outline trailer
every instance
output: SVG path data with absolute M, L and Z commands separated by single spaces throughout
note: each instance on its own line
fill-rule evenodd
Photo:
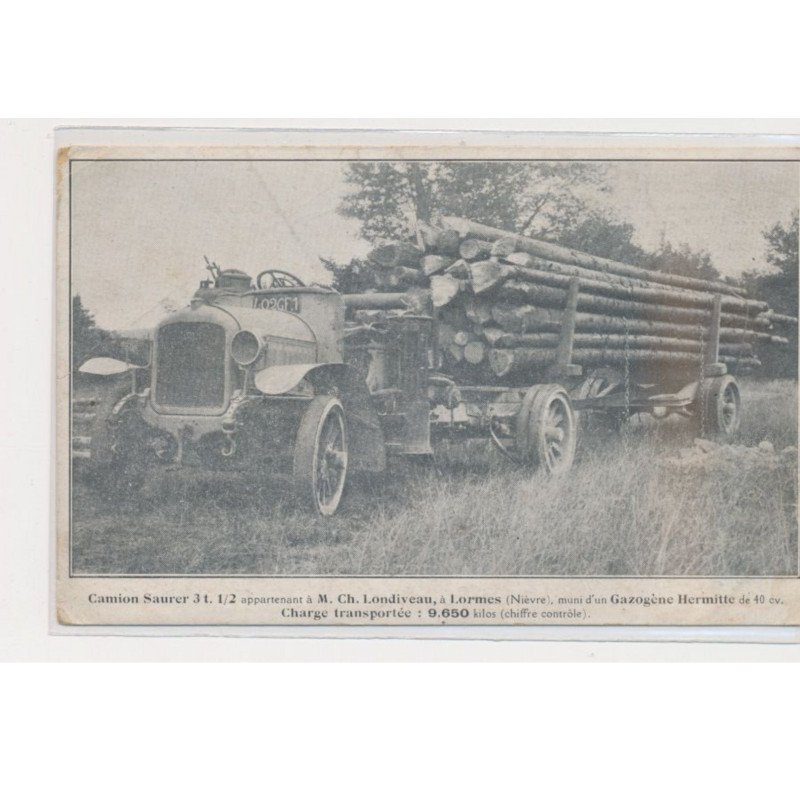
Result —
M 701 434 L 733 439 L 741 421 L 741 396 L 736 378 L 718 358 L 721 303 L 715 302 L 715 318 L 702 360 L 688 369 L 683 364 L 655 369 L 629 352 L 621 367 L 593 369 L 588 374 L 572 361 L 579 278 L 572 281 L 553 363 L 530 372 L 532 382 L 501 385 L 477 385 L 460 382 L 444 369 L 441 344 L 436 335 L 440 323 L 434 310 L 429 316 L 410 313 L 388 318 L 379 326 L 352 326 L 349 348 L 353 361 L 365 357 L 371 365 L 367 381 L 384 432 L 386 451 L 406 455 L 431 455 L 436 441 L 484 438 L 491 441 L 501 453 L 515 463 L 556 475 L 569 471 L 575 457 L 580 432 L 590 418 L 616 430 L 633 414 L 648 413 L 659 419 L 675 414 L 691 419 Z M 344 299 L 349 308 L 360 308 L 369 303 L 369 295 Z M 398 296 L 398 301 L 413 307 L 413 299 Z

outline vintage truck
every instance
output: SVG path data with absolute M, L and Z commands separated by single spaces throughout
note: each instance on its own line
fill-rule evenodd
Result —
M 244 272 L 212 266 L 212 278 L 202 280 L 188 307 L 167 316 L 151 331 L 147 358 L 98 355 L 77 366 L 71 413 L 72 457 L 113 491 L 134 491 L 146 472 L 160 467 L 248 472 L 268 487 L 277 473 L 288 475 L 304 503 L 322 516 L 337 512 L 350 471 L 384 471 L 388 455 L 430 457 L 436 438 L 486 438 L 516 463 L 557 475 L 571 468 L 578 439 L 578 415 L 592 412 L 610 419 L 644 410 L 659 415 L 674 412 L 698 418 L 712 431 L 732 436 L 738 427 L 741 401 L 735 377 L 712 370 L 670 379 L 669 384 L 621 382 L 606 374 L 584 375 L 564 363 L 541 372 L 541 380 L 531 385 L 467 385 L 443 371 L 437 340 L 437 314 L 424 290 L 343 295 L 328 287 L 305 285 L 291 273 L 267 269 L 254 280 Z M 381 324 L 373 324 L 357 311 L 388 311 Z M 567 362 L 572 327 L 565 325 L 562 337 Z

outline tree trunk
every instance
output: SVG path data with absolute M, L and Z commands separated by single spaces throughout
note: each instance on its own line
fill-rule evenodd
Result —
M 600 258 L 568 248 L 515 234 L 468 220 L 455 217 L 444 217 L 443 221 L 445 225 L 458 231 L 460 235 L 496 241 L 500 239 L 513 238 L 516 243 L 515 251 L 523 251 L 542 258 L 627 277 L 640 278 L 657 283 L 685 288 L 716 292 L 728 295 L 735 293 L 731 286 L 724 283 L 648 270 L 608 259 Z
M 458 257 L 461 240 L 461 236 L 454 230 L 450 229 L 446 229 L 441 231 L 437 241 L 436 249 L 439 254 Z
M 446 348 L 446 353 L 449 357 L 451 361 L 458 363 L 464 360 L 464 347 L 457 345 L 453 343 Z
M 515 237 L 498 239 L 492 244 L 490 253 L 493 258 L 504 258 L 517 251 L 516 241 Z
M 642 363 L 665 364 L 701 364 L 702 354 L 657 350 L 610 350 L 586 348 L 574 348 L 572 355 L 572 362 L 584 366 L 623 365 L 626 359 L 633 365 Z M 549 365 L 555 361 L 556 348 L 530 348 L 498 349 L 494 348 L 489 351 L 488 358 L 490 367 L 496 376 L 500 378 Z
M 770 309 L 763 315 L 769 322 L 773 322 L 785 326 L 794 326 L 798 324 L 798 318 L 791 316 L 782 314 L 775 312 Z
M 766 344 L 787 344 L 788 340 L 782 337 L 776 336 L 769 333 L 757 331 L 751 329 L 722 327 L 720 331 L 720 342 L 756 342 Z
M 422 240 L 426 252 L 435 252 L 437 248 L 438 238 L 443 230 L 423 221 L 417 221 L 417 238 Z
M 439 348 L 443 350 L 450 346 L 453 343 L 456 330 L 450 325 L 443 322 L 439 322 L 437 330 L 437 339 Z
M 697 340 L 651 336 L 632 335 L 627 337 L 617 334 L 587 333 L 576 333 L 573 338 L 573 348 L 610 349 L 645 349 L 701 353 L 703 346 L 701 341 Z M 491 333 L 485 334 L 488 341 L 496 348 L 529 348 L 556 347 L 560 340 L 560 333 L 511 334 L 491 329 Z
M 619 281 L 606 281 L 596 275 L 587 278 L 588 270 L 580 270 L 578 275 L 567 275 L 555 264 L 551 264 L 558 269 L 550 269 L 550 263 L 530 257 L 533 266 L 507 265 L 489 261 L 477 262 L 471 265 L 473 291 L 477 294 L 487 293 L 509 279 L 515 279 L 534 284 L 566 289 L 572 277 L 580 277 L 580 292 L 596 294 L 622 299 L 704 309 L 712 308 L 715 295 L 681 289 L 664 288 L 641 281 L 623 283 Z M 763 311 L 767 305 L 758 301 L 748 301 L 735 298 L 723 298 L 723 309 L 728 311 L 754 314 Z M 538 265 L 547 265 L 547 269 L 538 269 Z
M 699 324 L 684 324 L 664 322 L 647 319 L 626 319 L 619 317 L 585 313 L 577 313 L 576 318 L 576 330 L 582 332 L 593 332 L 650 335 L 703 340 L 708 336 L 707 327 Z M 496 304 L 492 306 L 492 320 L 507 332 L 515 333 L 538 332 L 559 332 L 563 315 L 560 310 L 544 308 L 532 305 Z M 749 340 L 767 343 L 774 339 L 770 334 L 733 327 L 723 327 L 720 332 L 721 341 L 736 341 Z
M 748 370 L 760 367 L 762 362 L 757 358 L 741 358 L 730 356 L 720 356 L 720 361 L 728 366 L 732 372 L 737 372 L 740 370 Z
M 401 309 L 408 308 L 411 303 L 406 293 L 396 292 L 389 293 L 375 293 L 353 294 L 343 296 L 345 306 L 348 310 L 361 309 Z
M 492 318 L 500 327 L 507 331 L 521 333 L 529 331 L 546 331 L 559 332 L 563 316 L 561 311 L 529 305 L 498 304 L 492 307 Z M 579 320 L 581 314 L 576 316 Z
M 431 190 L 430 185 L 426 185 L 424 180 L 423 167 L 419 163 L 409 162 L 407 166 L 407 175 L 412 188 L 414 199 L 414 207 L 416 219 L 426 221 L 431 218 Z
M 445 274 L 449 275 L 460 280 L 470 280 L 469 264 L 464 260 L 460 259 L 453 263 L 445 270 Z
M 476 298 L 470 295 L 465 295 L 463 301 L 463 306 L 467 317 L 470 321 L 482 324 L 489 323 L 492 319 L 492 307 L 490 302 L 482 298 Z
M 459 304 L 453 304 L 439 309 L 437 315 L 440 320 L 447 323 L 456 330 L 462 330 L 468 328 L 470 324 L 463 307 Z
M 648 319 L 671 322 L 697 324 L 709 324 L 711 319 L 711 311 L 700 309 L 680 308 L 605 297 L 581 293 L 578 298 L 578 310 L 630 318 Z M 527 303 L 549 306 L 563 307 L 566 300 L 566 290 L 524 283 L 520 281 L 510 280 L 503 284 L 496 293 L 499 298 Z M 733 314 L 721 314 L 723 325 L 740 327 L 751 326 L 767 326 L 767 323 Z
M 752 344 L 746 343 L 725 343 L 719 345 L 719 352 L 721 355 L 732 356 L 754 356 L 754 349 Z
M 385 271 L 382 275 L 387 285 L 393 288 L 401 289 L 409 287 L 422 285 L 426 283 L 425 277 L 420 270 L 413 269 L 408 267 L 398 266 Z
M 492 249 L 491 243 L 475 239 L 466 239 L 460 244 L 459 253 L 462 258 L 470 261 L 489 256 Z

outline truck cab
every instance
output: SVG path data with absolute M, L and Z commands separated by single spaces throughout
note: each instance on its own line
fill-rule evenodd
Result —
M 131 465 L 143 470 L 158 464 L 171 468 L 198 467 L 229 471 L 255 469 L 267 475 L 277 472 L 290 474 L 297 489 L 321 515 L 334 514 L 343 494 L 348 467 L 373 471 L 385 468 L 384 445 L 379 421 L 370 401 L 363 370 L 345 362 L 344 298 L 332 288 L 304 285 L 291 274 L 276 270 L 263 271 L 254 283 L 246 273 L 211 266 L 212 279 L 202 281 L 187 307 L 163 318 L 152 331 L 151 359 L 147 367 L 103 357 L 89 359 L 80 369 L 83 374 L 108 376 L 113 403 L 98 398 L 94 406 L 99 413 L 90 422 L 89 435 L 81 437 L 84 452 L 97 471 L 133 487 L 128 477 Z

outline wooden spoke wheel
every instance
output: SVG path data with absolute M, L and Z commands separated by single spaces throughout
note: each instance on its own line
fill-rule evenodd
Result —
M 517 451 L 523 461 L 543 470 L 550 475 L 563 474 L 570 469 L 574 460 L 577 441 L 577 422 L 567 392 L 559 385 L 549 384 L 531 387 L 523 399 L 517 420 L 516 441 Z
M 293 475 L 296 487 L 305 500 L 310 500 L 313 510 L 324 516 L 331 516 L 337 511 L 344 491 L 348 462 L 347 437 L 344 410 L 339 400 L 332 396 L 320 395 L 311 401 L 301 420 L 294 448 Z
M 703 380 L 698 393 L 698 406 L 695 412 L 701 415 L 701 426 L 703 433 L 717 435 L 727 438 L 733 438 L 738 431 L 741 423 L 741 397 L 737 381 L 732 375 L 724 375 Z

